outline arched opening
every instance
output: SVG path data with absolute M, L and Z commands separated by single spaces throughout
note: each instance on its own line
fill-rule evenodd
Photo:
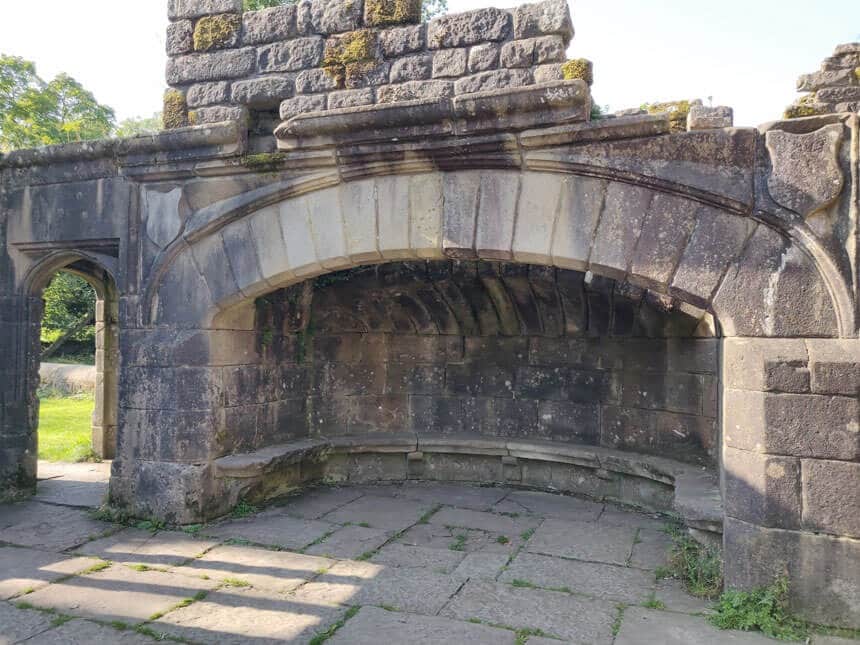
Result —
M 38 497 L 71 505 L 96 506 L 103 502 L 110 471 L 110 462 L 116 454 L 117 433 L 118 339 L 118 296 L 112 276 L 94 261 L 77 257 L 59 258 L 43 267 L 31 284 L 34 319 L 31 328 L 39 336 L 30 346 L 33 353 L 32 369 L 37 372 L 30 387 L 31 408 L 38 420 L 36 427 Z

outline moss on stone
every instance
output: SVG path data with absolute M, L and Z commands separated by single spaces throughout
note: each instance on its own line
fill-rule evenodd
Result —
M 856 67 L 854 71 L 855 78 L 859 83 L 860 81 L 860 67 Z
M 593 65 L 591 61 L 582 58 L 567 61 L 561 66 L 562 75 L 565 80 L 576 80 L 574 79 L 584 80 L 589 86 L 593 84 Z
M 286 160 L 286 154 L 282 153 L 259 153 L 261 154 L 247 155 L 241 159 L 241 164 L 248 169 L 260 172 L 264 172 L 278 170 Z
M 661 102 L 650 104 L 644 104 L 640 107 L 650 114 L 667 113 L 669 117 L 670 129 L 671 132 L 686 132 L 687 128 L 687 118 L 692 103 L 688 100 Z
M 806 94 L 785 110 L 783 116 L 784 119 L 793 119 L 820 115 L 826 112 L 816 102 L 814 94 Z
M 194 50 L 199 52 L 231 46 L 236 43 L 241 25 L 241 16 L 237 14 L 217 14 L 219 15 L 206 16 L 197 21 L 193 36 Z
M 382 26 L 409 23 L 419 23 L 421 19 L 421 0 L 365 0 L 364 13 L 365 24 L 369 26 Z
M 171 89 L 165 92 L 163 102 L 162 123 L 165 130 L 180 128 L 189 125 L 189 115 L 185 96 L 181 91 Z
M 328 40 L 326 44 L 323 66 L 328 67 L 344 66 L 351 63 L 371 61 L 376 60 L 377 46 L 376 33 L 368 29 L 360 29 Z

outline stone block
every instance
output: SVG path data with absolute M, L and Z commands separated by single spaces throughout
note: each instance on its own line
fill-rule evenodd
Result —
M 140 409 L 171 410 L 208 410 L 220 404 L 222 397 L 222 381 L 220 368 L 149 368 L 140 367 L 123 369 L 120 378 L 120 402 L 125 407 Z
M 845 87 L 832 87 L 820 89 L 816 95 L 818 101 L 828 103 L 847 102 L 860 101 L 860 87 L 856 86 L 849 86 Z
M 598 403 L 613 399 L 614 393 L 610 375 L 604 372 L 581 370 L 569 367 L 519 367 L 516 371 L 516 392 L 518 397 L 554 401 L 572 401 L 584 403 Z
M 466 70 L 468 55 L 468 50 L 464 48 L 455 49 L 441 50 L 434 53 L 432 60 L 432 78 L 459 77 L 465 74 Z
M 548 64 L 540 65 L 533 69 L 533 76 L 536 84 L 546 83 L 555 81 L 564 80 L 564 75 L 561 63 L 552 63 Z
M 220 123 L 230 121 L 240 122 L 243 126 L 247 124 L 249 117 L 249 113 L 247 107 L 243 106 L 208 106 L 195 109 L 195 110 L 189 113 L 189 121 L 195 125 L 200 125 L 210 123 Z
M 554 441 L 563 441 L 594 445 L 599 444 L 600 426 L 599 418 L 600 414 L 599 404 L 585 404 L 551 401 L 541 401 L 538 408 L 539 430 L 539 435 Z
M 260 73 L 298 71 L 304 69 L 318 67 L 323 61 L 324 39 L 318 36 L 298 38 L 284 42 L 266 45 L 257 49 L 258 68 Z
M 604 180 L 580 177 L 568 177 L 561 184 L 561 197 L 552 246 L 553 263 L 557 266 L 568 269 L 583 270 L 587 268 L 589 255 L 594 234 L 604 203 L 608 182 Z
M 494 8 L 486 8 L 455 14 L 445 15 L 432 20 L 428 25 L 428 48 L 435 49 L 457 47 L 476 44 L 486 41 L 501 41 L 506 39 L 511 32 L 511 16 L 508 12 Z
M 315 68 L 302 71 L 297 74 L 295 78 L 295 89 L 297 94 L 313 94 L 342 88 L 344 79 L 343 74 L 334 71 L 329 68 Z
M 702 414 L 702 381 L 697 375 L 691 374 L 665 373 L 667 374 L 634 372 L 625 370 L 621 375 L 622 385 L 621 403 L 626 406 L 649 409 L 658 409 L 689 414 Z
M 731 517 L 763 526 L 787 529 L 799 529 L 801 524 L 801 494 L 800 459 L 774 456 L 726 447 L 723 451 L 723 476 L 725 489 L 724 502 L 726 513 Z
M 170 59 L 167 64 L 166 78 L 169 85 L 174 85 L 206 81 L 211 81 L 246 77 L 253 72 L 256 62 L 256 53 L 254 48 L 242 48 L 238 49 L 199 54 L 188 54 Z
M 387 84 L 391 68 L 391 64 L 387 62 L 379 62 L 370 61 L 366 62 L 358 62 L 347 64 L 345 68 L 345 84 L 347 88 L 353 89 L 367 87 L 374 87 Z
M 494 43 L 482 43 L 469 49 L 468 64 L 468 72 L 473 73 L 486 71 L 498 68 L 501 45 Z
M 513 68 L 530 67 L 534 65 L 564 61 L 565 57 L 565 44 L 561 36 L 546 36 L 542 37 L 511 41 L 501 46 L 500 63 L 501 67 Z
M 548 264 L 552 243 L 552 235 L 558 211 L 559 195 L 563 186 L 556 178 L 546 174 L 527 174 L 523 179 L 516 211 L 520 214 L 512 243 L 512 251 L 515 259 L 521 262 L 533 262 L 537 264 Z M 523 213 L 529 213 L 528 218 L 523 217 Z
M 191 108 L 196 108 L 216 104 L 222 104 L 230 101 L 230 87 L 228 82 L 209 82 L 207 83 L 198 83 L 190 86 L 187 91 L 186 96 L 187 105 Z
M 297 6 L 293 4 L 282 5 L 254 11 L 247 11 L 242 15 L 243 25 L 243 33 L 242 38 L 244 44 L 263 44 L 293 38 L 298 35 L 296 25 Z
M 342 2 L 338 0 L 303 0 L 297 4 L 297 25 L 299 33 L 307 34 L 314 33 L 326 35 L 352 31 L 361 27 L 363 2 Z
M 489 366 L 478 364 L 466 364 L 462 365 L 446 365 L 446 390 L 449 394 L 476 396 L 491 396 L 512 397 L 514 388 L 514 380 L 513 371 L 503 369 L 498 366 Z
M 715 453 L 717 435 L 715 421 L 704 417 L 657 410 L 647 410 L 606 405 L 602 409 L 601 446 L 630 450 L 661 456 L 671 453 L 674 459 L 694 462 L 711 461 Z
M 413 431 L 422 434 L 429 434 L 444 435 L 459 434 L 464 431 L 464 418 L 461 399 L 457 397 L 419 396 L 414 395 L 409 397 L 409 428 Z
M 224 13 L 242 13 L 242 0 L 168 0 L 168 16 L 170 20 L 190 18 L 196 18 L 208 15 Z
M 511 252 L 518 196 L 520 188 L 520 177 L 514 173 L 508 175 L 487 173 L 481 180 L 481 191 L 477 217 L 475 247 L 478 257 L 497 259 L 509 259 L 513 257 Z
M 368 26 L 375 27 L 411 23 L 419 23 L 421 19 L 422 4 L 421 0 L 364 0 L 364 23 Z
M 383 54 L 386 58 L 396 58 L 411 53 L 423 50 L 425 46 L 426 38 L 426 25 L 409 26 L 393 28 L 380 31 L 378 35 L 378 39 L 379 45 Z
M 860 341 L 847 339 L 842 340 L 810 339 L 805 341 L 808 353 L 812 392 L 820 394 L 835 394 L 849 396 L 857 396 L 860 392 Z
M 821 624 L 860 629 L 860 583 L 856 574 L 856 564 L 860 556 L 860 543 L 856 540 L 762 527 L 727 517 L 724 527 L 724 555 L 726 587 L 750 589 L 769 585 L 780 576 L 788 575 L 790 609 L 806 620 Z
M 390 72 L 390 82 L 397 83 L 408 81 L 415 81 L 426 80 L 431 77 L 433 68 L 433 57 L 428 54 L 418 54 L 397 59 L 391 63 Z
M 454 90 L 457 95 L 515 87 L 521 87 L 532 83 L 531 71 L 526 69 L 499 69 L 475 74 L 458 79 L 454 84 Z
M 196 21 L 193 37 L 194 51 L 203 52 L 234 47 L 239 44 L 242 20 L 238 14 L 218 14 L 203 17 Z
M 733 126 L 733 108 L 725 106 L 716 106 L 714 107 L 695 104 L 691 106 L 687 116 L 687 131 L 729 128 Z
M 860 538 L 860 493 L 860 463 L 803 459 L 802 467 L 803 528 L 812 531 L 856 538 Z
M 639 237 L 645 215 L 647 213 L 654 195 L 652 191 L 641 187 L 618 183 L 610 183 L 607 189 L 602 212 L 591 249 L 590 264 L 594 271 L 614 279 L 623 279 L 634 254 L 636 243 Z
M 442 231 L 443 235 L 443 248 L 446 256 L 460 258 L 471 258 L 475 256 L 475 220 L 479 202 L 481 178 L 482 172 L 471 172 L 445 173 L 443 181 L 444 211 Z M 445 83 L 449 88 L 451 84 L 443 81 L 432 81 L 436 83 Z
M 536 3 L 520 5 L 513 12 L 513 24 L 514 38 L 519 39 L 551 34 L 559 34 L 566 43 L 573 37 L 574 31 L 567 2 L 563 0 L 544 0 Z
M 316 94 L 314 95 L 299 95 L 282 102 L 280 106 L 280 116 L 282 120 L 287 120 L 299 114 L 326 110 L 327 98 L 325 94 Z
M 659 192 L 652 200 L 642 226 L 642 230 L 630 267 L 630 281 L 642 287 L 664 291 L 671 279 L 678 264 L 686 242 L 694 229 L 697 219 L 697 206 L 687 200 Z
M 795 393 L 809 392 L 810 375 L 808 366 L 808 355 L 805 343 L 800 339 L 754 339 L 731 338 L 723 340 L 723 376 L 726 387 L 735 389 Z
M 333 109 L 348 108 L 374 104 L 374 92 L 372 88 L 362 88 L 364 89 L 346 90 L 331 92 L 328 96 L 328 108 Z
M 171 56 L 186 54 L 192 51 L 193 47 L 193 22 L 190 20 L 179 20 L 168 25 L 166 39 L 166 53 Z
M 277 107 L 284 100 L 293 96 L 294 90 L 293 78 L 289 76 L 277 75 L 279 76 L 267 76 L 234 82 L 231 89 L 232 101 L 260 109 Z
M 860 456 L 860 402 L 855 398 L 814 395 L 764 393 L 725 389 L 723 405 L 724 413 L 723 437 L 726 445 L 740 449 L 782 455 L 826 459 L 857 460 Z

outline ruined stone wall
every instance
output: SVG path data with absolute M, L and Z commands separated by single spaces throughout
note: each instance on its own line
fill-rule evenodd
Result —
M 717 439 L 717 339 L 693 337 L 700 321 L 647 292 L 600 278 L 587 279 L 583 273 L 535 266 L 485 262 L 431 262 L 376 265 L 333 274 L 271 294 L 258 301 L 256 329 L 261 361 L 223 368 L 225 423 L 219 450 L 230 455 L 305 437 L 407 432 L 425 435 L 470 435 L 558 441 L 619 448 L 700 463 L 713 463 Z
M 837 112 L 860 112 L 860 43 L 849 43 L 837 46 L 833 55 L 824 60 L 819 71 L 800 76 L 797 83 L 797 91 L 808 92 L 785 111 L 785 118 L 797 118 Z
M 167 81 L 171 88 L 165 96 L 165 126 L 169 127 L 247 118 L 250 113 L 280 110 L 281 120 L 305 112 L 414 100 L 428 100 L 570 78 L 591 79 L 591 66 L 586 60 L 564 65 L 565 51 L 574 32 L 565 0 L 549 0 L 508 10 L 489 8 L 436 18 L 427 24 L 419 24 L 421 0 L 302 0 L 298 4 L 242 13 L 242 0 L 172 0 L 169 12 Z

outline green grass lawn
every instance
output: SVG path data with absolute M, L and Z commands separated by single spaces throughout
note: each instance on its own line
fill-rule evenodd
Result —
M 91 421 L 94 405 L 93 397 L 68 397 L 66 398 L 41 398 L 40 406 L 38 434 L 39 450 L 39 458 L 51 461 L 62 461 L 71 462 L 86 461 L 92 457 L 91 438 Z

